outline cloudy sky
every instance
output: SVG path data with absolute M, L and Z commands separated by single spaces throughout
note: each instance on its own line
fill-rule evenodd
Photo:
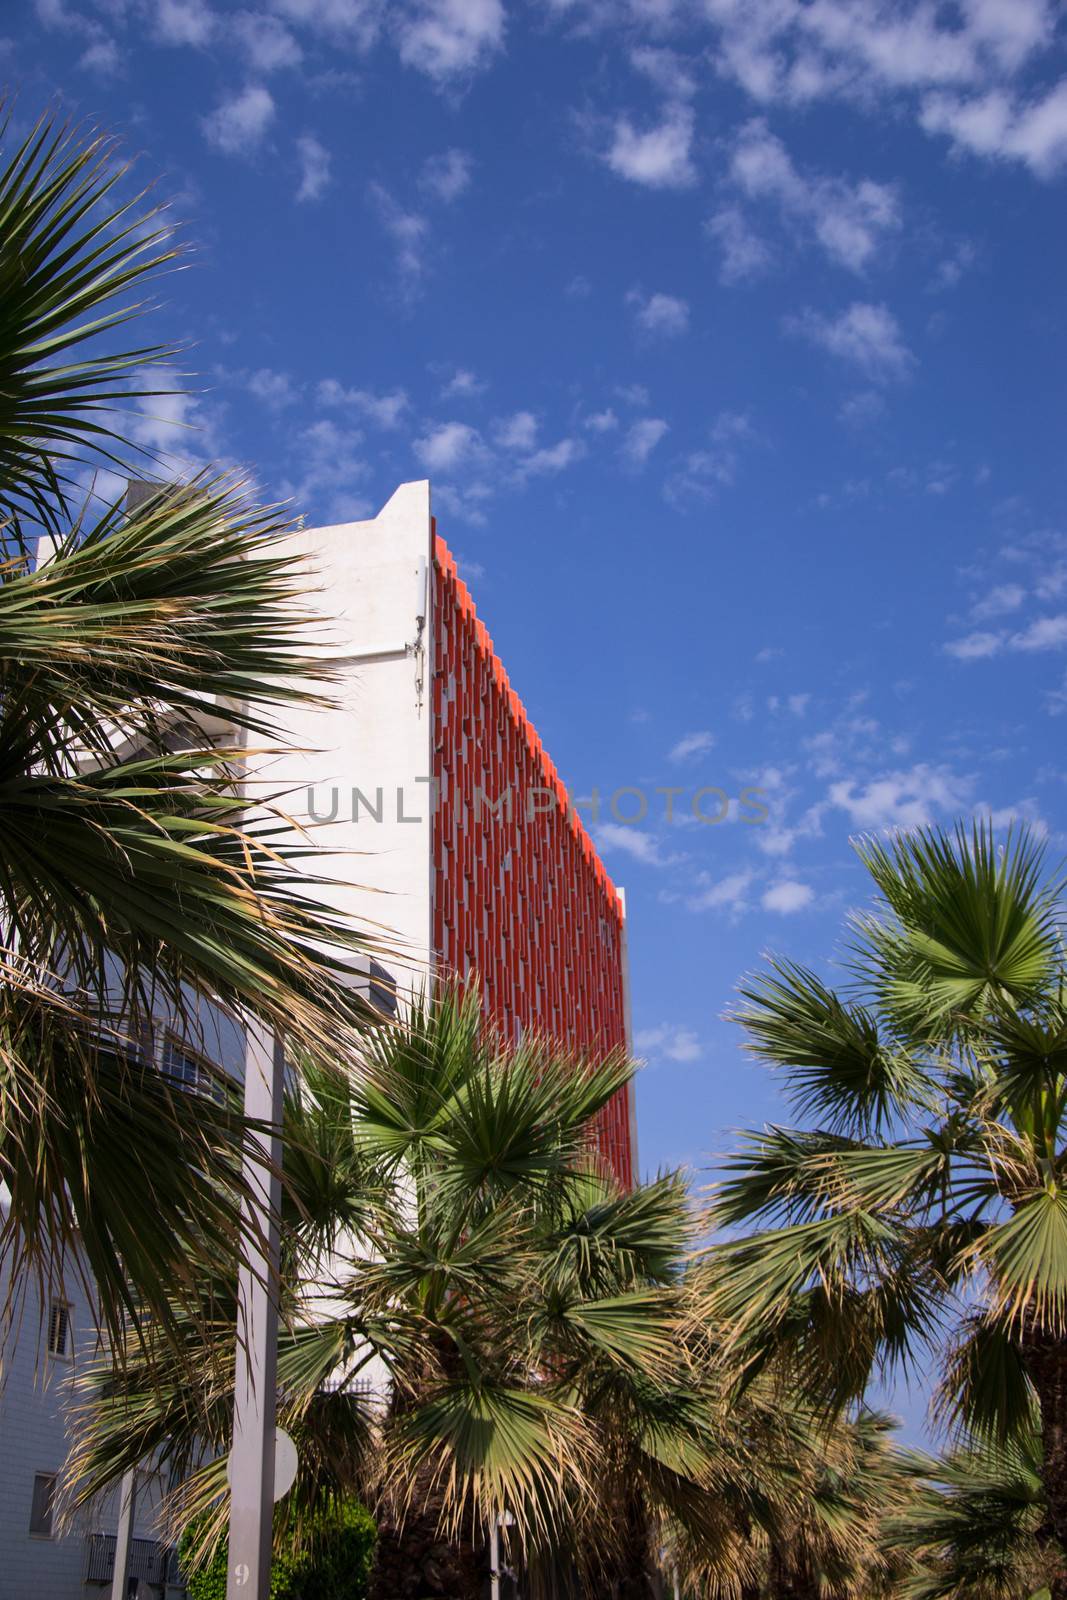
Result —
M 321 522 L 371 514 L 402 479 L 431 476 L 439 518 L 528 709 L 577 794 L 601 798 L 586 816 L 630 905 L 636 1030 L 648 1067 L 641 1086 L 642 1162 L 707 1164 L 735 1126 L 775 1114 L 773 1085 L 742 1058 L 724 1013 L 737 977 L 769 948 L 818 962 L 831 957 L 845 913 L 866 895 L 849 836 L 979 812 L 1031 820 L 1060 855 L 1067 821 L 1067 537 L 1064 532 L 1064 204 L 1067 175 L 1067 25 L 1051 0 L 250 0 L 5 0 L 0 16 L 0 75 L 20 88 L 20 116 L 53 98 L 122 132 L 197 245 L 190 269 L 168 281 L 163 329 L 190 343 L 197 397 L 158 407 L 139 424 L 143 441 L 184 455 L 250 462 L 267 488 Z

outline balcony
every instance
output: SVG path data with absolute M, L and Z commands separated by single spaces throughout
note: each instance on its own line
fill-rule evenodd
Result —
M 131 1544 L 130 1578 L 138 1581 L 137 1593 L 143 1595 L 153 1593 L 177 1600 L 177 1596 L 185 1592 L 176 1549 L 168 1547 L 157 1540 L 134 1538 Z M 95 1533 L 89 1536 L 86 1581 L 90 1585 L 110 1586 L 113 1578 L 116 1540 L 115 1534 Z

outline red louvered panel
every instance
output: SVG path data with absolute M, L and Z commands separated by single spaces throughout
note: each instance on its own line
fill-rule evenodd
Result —
M 433 665 L 434 760 L 440 800 L 434 817 L 435 939 L 441 970 L 481 976 L 487 1013 L 504 1031 L 540 1031 L 556 1037 L 564 1047 L 600 1055 L 625 1045 L 620 900 L 555 769 L 515 693 L 443 540 L 435 541 L 436 656 Z M 624 1186 L 634 1182 L 628 1096 L 623 1092 L 597 1118 L 596 1141 L 603 1158 Z M 544 812 L 545 795 L 536 791 L 551 791 L 553 806 Z M 510 809 L 496 802 L 510 792 Z M 526 813 L 532 795 L 537 814 Z

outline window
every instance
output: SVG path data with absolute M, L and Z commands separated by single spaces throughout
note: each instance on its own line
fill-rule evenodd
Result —
M 395 1018 L 397 1011 L 397 988 L 396 981 L 388 969 L 372 959 L 369 964 L 369 996 L 371 1003 L 383 1016 Z
M 176 1086 L 191 1091 L 208 1090 L 211 1085 L 211 1075 L 200 1056 L 173 1037 L 167 1037 L 162 1047 L 161 1069 L 164 1076 Z
M 50 1305 L 48 1328 L 48 1352 L 51 1356 L 62 1359 L 70 1359 L 72 1353 L 71 1342 L 71 1324 L 70 1307 L 65 1303 L 54 1301 Z
M 57 1476 L 53 1473 L 39 1473 L 34 1476 L 30 1516 L 29 1533 L 34 1536 L 51 1539 L 53 1531 L 53 1517 Z

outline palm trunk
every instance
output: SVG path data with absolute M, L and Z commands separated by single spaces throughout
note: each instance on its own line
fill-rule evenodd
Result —
M 772 1558 L 770 1568 L 770 1592 L 773 1600 L 820 1600 L 820 1585 L 803 1559 L 800 1564 L 787 1563 L 776 1553 Z
M 613 1529 L 611 1559 L 603 1558 L 594 1591 L 599 1600 L 655 1600 L 658 1594 L 648 1518 L 643 1496 L 639 1493 L 630 1492 L 621 1508 L 618 1523 Z
M 401 1528 L 385 1516 L 379 1521 L 377 1541 L 368 1584 L 368 1600 L 481 1600 L 488 1569 L 483 1550 L 474 1548 L 470 1543 L 451 1544 L 440 1536 L 435 1512 L 409 1515 Z
M 1028 1326 L 1024 1331 L 1020 1345 L 1023 1366 L 1038 1396 L 1041 1416 L 1043 1466 L 1042 1477 L 1046 1501 L 1046 1525 L 1063 1552 L 1067 1552 L 1067 1340 Z M 1060 1559 L 1049 1584 L 1052 1600 L 1067 1600 L 1067 1565 Z

